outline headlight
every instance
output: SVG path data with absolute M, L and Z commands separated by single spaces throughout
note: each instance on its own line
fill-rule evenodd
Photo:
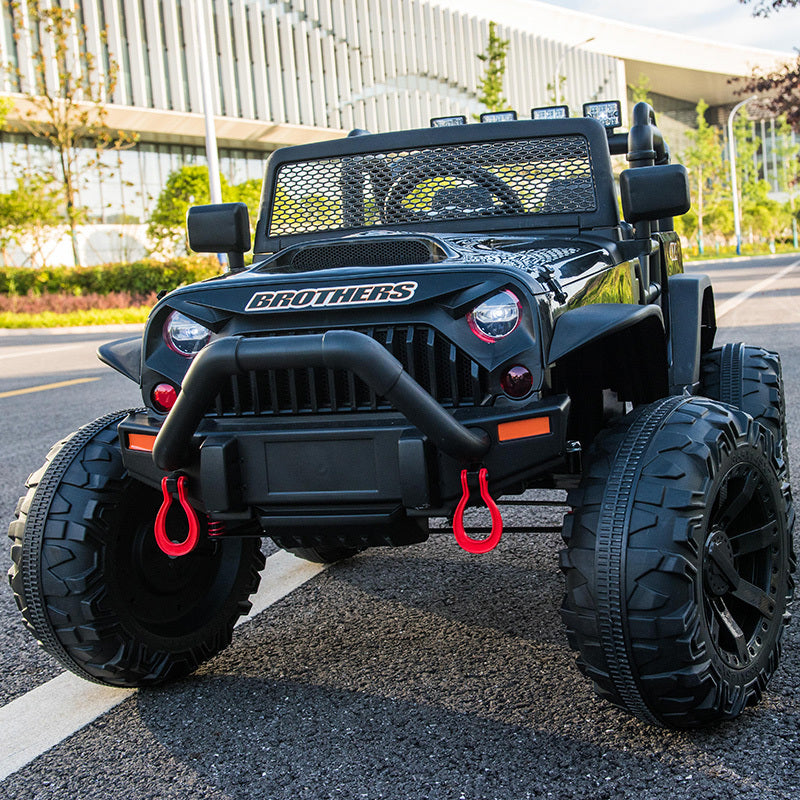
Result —
M 466 316 L 468 324 L 475 335 L 485 342 L 494 342 L 507 336 L 515 330 L 521 318 L 521 303 L 514 293 L 508 290 L 504 290 L 484 301 Z
M 210 330 L 201 324 L 194 321 L 177 311 L 173 311 L 168 317 L 164 327 L 164 338 L 169 347 L 177 353 L 185 357 L 190 358 L 197 354 L 208 342 L 212 334 Z

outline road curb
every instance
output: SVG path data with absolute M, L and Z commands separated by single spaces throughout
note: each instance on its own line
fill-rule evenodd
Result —
M 0 338 L 8 337 L 50 334 L 55 336 L 91 333 L 111 333 L 118 332 L 122 333 L 143 331 L 144 323 L 127 323 L 123 324 L 52 327 L 39 327 L 4 329 L 0 327 Z

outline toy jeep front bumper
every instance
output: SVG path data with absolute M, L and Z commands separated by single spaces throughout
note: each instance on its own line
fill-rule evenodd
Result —
M 460 470 L 481 464 L 489 470 L 491 491 L 502 492 L 564 462 L 569 399 L 562 395 L 507 407 L 476 407 L 447 412 L 403 370 L 402 365 L 374 339 L 355 331 L 331 331 L 321 334 L 280 337 L 229 337 L 212 342 L 197 356 L 186 375 L 177 402 L 163 423 L 140 411 L 121 423 L 124 463 L 132 474 L 153 486 L 166 472 L 181 471 L 189 476 L 191 498 L 218 519 L 257 515 L 274 527 L 344 523 L 353 520 L 381 522 L 401 509 L 411 515 L 434 515 L 451 512 L 461 493 Z M 205 416 L 224 381 L 234 374 L 285 367 L 319 367 L 350 370 L 391 403 L 398 412 L 342 414 L 308 418 L 289 417 L 209 419 Z

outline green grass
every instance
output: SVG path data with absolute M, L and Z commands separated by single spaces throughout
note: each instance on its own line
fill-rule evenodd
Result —
M 145 323 L 151 307 L 134 307 L 121 309 L 93 309 L 76 311 L 65 313 L 48 312 L 34 313 L 0 312 L 0 328 L 40 328 L 103 325 L 126 323 Z
M 702 256 L 695 244 L 683 249 L 683 256 L 685 261 L 697 261 L 734 258 L 738 256 L 734 245 L 717 248 L 710 246 L 705 246 Z M 768 255 L 774 254 L 766 244 L 756 245 L 743 244 L 741 250 L 741 257 L 748 257 Z M 779 244 L 776 248 L 774 253 L 779 255 L 796 253 L 799 251 L 789 244 Z

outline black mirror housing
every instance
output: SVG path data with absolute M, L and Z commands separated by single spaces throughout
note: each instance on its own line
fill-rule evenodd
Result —
M 690 209 L 691 203 L 688 174 L 681 164 L 631 168 L 620 173 L 620 189 L 623 212 L 625 220 L 632 224 L 642 221 L 653 221 L 684 214 Z
M 193 251 L 201 253 L 233 253 L 242 254 L 251 249 L 249 212 L 246 204 L 240 202 L 196 206 L 189 208 L 187 216 L 187 227 L 189 246 Z

